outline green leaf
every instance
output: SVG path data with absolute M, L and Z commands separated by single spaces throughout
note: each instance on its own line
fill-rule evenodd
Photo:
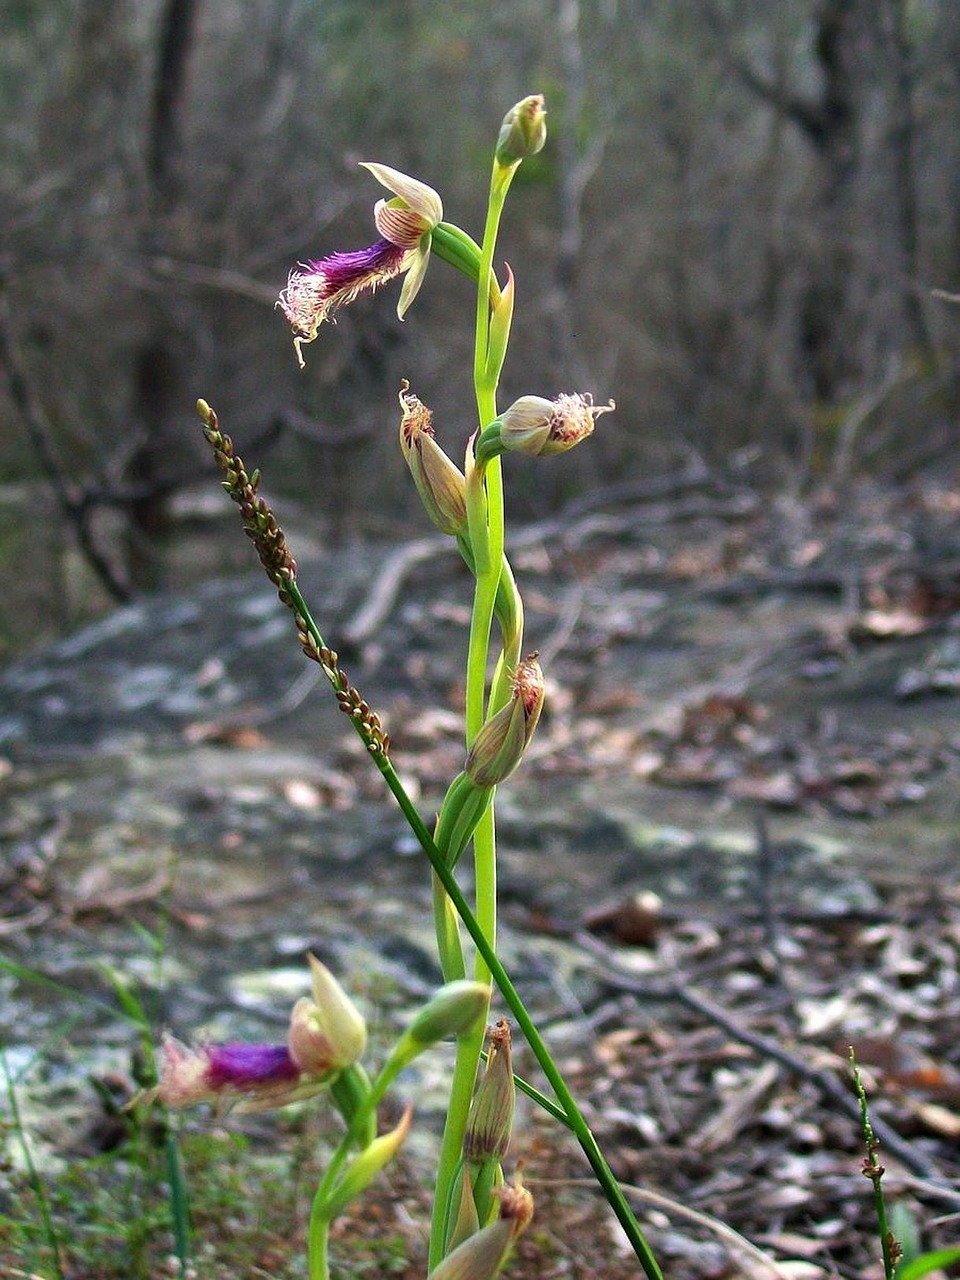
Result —
M 914 1259 L 897 1271 L 897 1280 L 918 1280 L 936 1270 L 960 1261 L 960 1247 L 955 1246 L 947 1248 L 928 1252 Z

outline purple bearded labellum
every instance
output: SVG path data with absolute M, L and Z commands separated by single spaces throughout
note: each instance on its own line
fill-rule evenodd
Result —
M 351 252 L 338 252 L 320 260 L 299 264 L 301 269 L 291 271 L 286 288 L 281 293 L 277 304 L 294 330 L 294 343 L 300 368 L 305 367 L 300 345 L 314 341 L 320 326 L 340 306 L 351 302 L 364 292 L 370 292 L 400 274 L 411 251 L 381 238 L 369 247 Z
M 192 1049 L 169 1035 L 162 1043 L 159 1084 L 149 1094 L 173 1109 L 208 1103 L 224 1108 L 242 1101 L 248 1109 L 283 1105 L 295 1096 L 303 1075 L 286 1046 L 246 1042 L 201 1045 Z

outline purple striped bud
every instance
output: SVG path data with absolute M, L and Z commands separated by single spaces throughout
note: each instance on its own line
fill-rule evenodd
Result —
M 501 1160 L 508 1150 L 511 1138 L 515 1105 L 515 1089 L 512 1065 L 510 1030 L 507 1021 L 501 1019 L 494 1028 L 488 1030 L 489 1044 L 485 1071 L 473 1100 L 463 1141 L 463 1152 L 467 1160 L 476 1163 L 492 1159 Z

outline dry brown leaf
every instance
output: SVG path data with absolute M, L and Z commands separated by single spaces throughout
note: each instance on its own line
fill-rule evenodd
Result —
M 739 1135 L 747 1121 L 756 1114 L 766 1096 L 778 1083 L 780 1072 L 778 1064 L 767 1061 L 755 1071 L 746 1076 L 738 1086 L 728 1094 L 719 1113 L 699 1133 L 696 1144 L 698 1149 L 707 1152 L 716 1150 L 732 1141 Z
M 909 1105 L 916 1116 L 928 1129 L 935 1133 L 952 1140 L 960 1139 L 960 1114 L 938 1104 L 925 1102 L 915 1102 L 910 1101 Z
M 862 635 L 878 639 L 905 637 L 921 634 L 929 625 L 927 620 L 912 610 L 901 608 L 892 608 L 887 610 L 877 609 L 869 610 L 860 616 L 851 628 L 851 634 Z
M 783 808 L 792 808 L 800 803 L 803 795 L 801 787 L 795 777 L 785 769 L 763 776 L 745 775 L 731 780 L 726 792 L 734 798 L 753 800 Z

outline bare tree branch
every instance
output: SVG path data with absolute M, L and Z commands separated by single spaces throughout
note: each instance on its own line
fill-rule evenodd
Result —
M 781 113 L 798 127 L 817 148 L 822 147 L 827 124 L 822 104 L 788 92 L 783 86 L 765 75 L 750 61 L 735 49 L 735 35 L 732 27 L 713 0 L 698 0 L 698 6 L 708 29 L 721 40 L 719 52 L 725 64 L 755 96 Z
M 73 528 L 80 550 L 111 597 L 120 604 L 128 602 L 132 595 L 129 584 L 119 573 L 98 545 L 90 520 L 92 506 L 91 497 L 86 491 L 72 488 L 57 457 L 49 424 L 39 398 L 34 393 L 14 338 L 7 291 L 5 273 L 0 273 L 0 367 L 6 368 L 11 397 L 22 418 L 42 468 L 53 490 L 59 507 L 69 525 Z

